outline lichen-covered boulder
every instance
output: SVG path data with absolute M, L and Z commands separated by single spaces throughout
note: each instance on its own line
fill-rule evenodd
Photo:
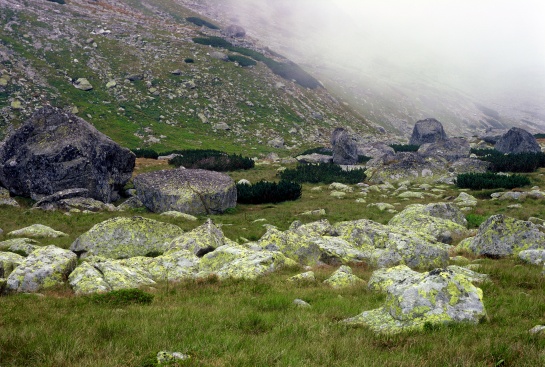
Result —
M 435 143 L 439 141 L 446 140 L 447 136 L 445 132 L 441 123 L 433 118 L 426 119 L 417 121 L 414 127 L 412 135 L 409 144 L 414 145 L 420 145 L 430 143 Z
M 371 255 L 368 261 L 369 265 L 376 267 L 390 267 L 403 264 L 413 268 L 433 268 L 446 266 L 448 262 L 448 251 L 444 244 L 438 243 L 433 236 L 420 232 L 416 233 L 404 227 L 395 227 L 383 225 L 366 219 L 351 221 L 337 223 L 334 227 L 340 237 L 352 244 L 358 249 Z
M 417 153 L 413 152 L 398 152 L 394 156 L 388 157 L 385 161 L 381 158 L 376 158 L 368 162 L 366 173 L 368 180 L 372 183 L 393 182 L 406 180 L 435 181 L 440 176 L 448 174 L 448 168 L 444 162 L 440 162 L 433 159 L 425 159 Z
M 50 227 L 40 224 L 35 224 L 30 226 L 17 230 L 8 233 L 8 236 L 19 237 L 42 238 L 55 238 L 68 236 L 67 234 L 60 231 L 56 231 Z
M 322 252 L 317 244 L 312 241 L 317 237 L 313 236 L 309 236 L 291 231 L 282 232 L 274 228 L 269 228 L 265 234 L 261 237 L 257 243 L 258 246 L 269 251 L 281 252 L 287 257 L 303 265 L 315 265 L 319 260 Z
M 425 205 L 420 205 L 418 204 L 407 206 L 406 209 L 409 208 L 415 213 L 419 212 L 433 217 L 445 219 L 449 220 L 458 224 L 464 227 L 468 226 L 467 225 L 467 220 L 465 216 L 461 210 L 455 205 L 451 203 L 439 202 L 441 203 L 432 203 Z
M 226 245 L 218 248 L 212 252 L 208 253 L 201 258 L 198 277 L 204 277 L 214 275 L 221 279 L 229 278 L 240 279 L 254 279 L 258 277 L 272 272 L 283 267 L 297 265 L 294 261 L 289 259 L 279 252 L 267 251 L 256 251 L 240 246 L 230 246 Z
M 527 131 L 521 128 L 513 127 L 503 135 L 501 137 L 494 146 L 494 149 L 507 154 L 527 153 L 528 152 L 537 153 L 541 153 L 541 148 L 535 137 Z
M 397 286 L 401 284 L 413 284 L 419 282 L 424 276 L 424 274 L 413 270 L 405 265 L 399 265 L 394 267 L 375 270 L 368 282 L 368 288 L 377 291 L 387 293 L 388 289 L 393 286 Z
M 465 276 L 446 269 L 436 269 L 416 278 L 410 276 L 404 281 L 397 282 L 386 288 L 387 296 L 384 306 L 378 309 L 366 311 L 355 317 L 344 320 L 344 323 L 364 325 L 376 333 L 393 334 L 405 331 L 422 330 L 426 324 L 437 325 L 453 322 L 462 322 L 477 323 L 487 315 L 482 299 L 483 295 L 481 289 L 474 286 Z
M 76 294 L 83 294 L 112 291 L 112 290 L 138 288 L 144 286 L 150 286 L 155 284 L 155 282 L 148 273 L 139 268 L 134 268 L 123 265 L 119 260 L 106 260 L 95 262 L 85 262 L 73 271 L 68 280 Z
M 177 251 L 170 251 L 164 255 L 152 258 L 148 257 L 136 257 L 128 259 L 118 260 L 119 264 L 134 269 L 139 269 L 144 273 L 149 274 L 154 281 L 158 282 L 162 281 L 177 282 L 184 280 L 193 278 L 199 272 L 199 267 L 200 259 L 190 251 L 186 250 L 181 250 Z
M 294 221 L 290 226 L 289 230 L 293 232 L 311 237 L 322 236 L 335 235 L 335 231 L 333 227 L 326 218 L 321 220 L 312 222 L 303 225 L 300 221 Z
M 460 208 L 473 207 L 474 207 L 478 204 L 478 200 L 475 197 L 464 192 L 461 192 L 458 196 L 458 197 L 454 199 L 454 204 Z
M 149 210 L 158 213 L 173 210 L 192 215 L 209 214 L 221 214 L 227 209 L 236 207 L 237 194 L 235 182 L 226 174 L 198 169 L 175 169 L 147 173 L 136 176 L 134 182 L 138 197 Z
M 288 277 L 288 281 L 298 283 L 311 283 L 316 282 L 316 279 L 315 274 L 312 270 L 307 272 L 301 273 L 296 275 L 289 278 Z
M 9 252 L 0 252 L 0 278 L 7 278 L 16 267 L 19 266 L 24 259 L 24 257 L 15 253 Z
M 56 247 L 51 245 L 39 248 L 22 261 L 20 265 L 8 276 L 6 287 L 7 291 L 20 292 L 36 292 L 43 289 L 63 284 L 75 267 L 77 263 L 77 256 L 73 252 Z
M 459 210 L 454 206 L 447 204 L 442 207 L 438 205 L 432 206 L 426 206 L 418 204 L 408 205 L 402 212 L 395 215 L 388 223 L 391 226 L 404 227 L 418 233 L 423 232 L 431 235 L 437 240 L 444 243 L 452 243 L 452 236 L 465 237 L 469 234 L 466 227 L 452 221 L 438 216 L 442 215 L 448 218 L 451 213 L 454 219 L 461 220 L 458 215 Z M 437 215 L 432 217 L 429 213 Z
M 164 253 L 169 247 L 169 243 L 175 238 L 183 234 L 183 230 L 177 226 L 141 217 L 118 217 L 107 220 L 96 225 L 76 239 L 70 247 L 72 251 L 79 254 L 81 258 L 92 256 L 99 256 L 116 259 L 133 257 L 138 256 L 144 256 L 151 253 Z
M 479 227 L 477 234 L 467 245 L 467 249 L 475 254 L 495 258 L 503 257 L 518 253 L 523 250 L 536 249 L 545 249 L 545 233 L 541 232 L 536 225 L 528 221 L 519 220 L 500 214 L 492 216 Z
M 463 267 L 455 265 L 450 265 L 445 269 L 447 269 L 453 272 L 453 273 L 462 275 L 466 278 L 471 282 L 476 284 L 490 281 L 490 279 L 489 275 L 476 272 L 466 267 Z
M 422 144 L 418 150 L 418 153 L 424 157 L 439 158 L 445 159 L 448 162 L 453 162 L 462 158 L 469 158 L 470 154 L 470 144 L 465 138 L 451 138 L 449 139 L 441 140 L 431 143 Z
M 171 252 L 182 250 L 188 250 L 195 254 L 196 256 L 201 257 L 219 247 L 228 244 L 233 244 L 233 242 L 224 236 L 223 231 L 213 223 L 211 219 L 208 219 L 204 224 L 196 228 L 191 231 L 179 236 L 172 240 L 168 247 L 170 253 Z
M 369 260 L 372 256 L 370 252 L 357 249 L 351 243 L 341 238 L 328 236 L 324 236 L 310 240 L 314 244 L 320 249 L 320 255 L 316 262 L 324 263 L 330 265 L 337 265 L 353 263 L 369 262 Z
M 343 265 L 332 274 L 329 278 L 324 281 L 324 284 L 326 284 L 333 288 L 339 289 L 359 285 L 364 284 L 364 281 L 358 277 L 354 275 L 351 268 L 345 265 Z
M 32 252 L 40 247 L 36 245 L 39 243 L 35 240 L 27 238 L 15 238 L 4 241 L 0 242 L 0 250 L 6 250 L 14 252 L 28 256 Z
M 545 265 L 545 249 L 540 249 L 542 250 L 527 250 L 521 251 L 518 255 L 519 258 L 523 261 L 530 264 L 537 265 Z
M 197 221 L 197 218 L 194 216 L 184 213 L 182 213 L 178 211 L 168 211 L 160 214 L 162 216 L 164 216 L 179 219 L 189 221 Z
M 130 150 L 121 147 L 84 120 L 74 115 L 50 106 L 46 106 L 33 114 L 21 127 L 11 133 L 0 147 L 0 183 L 13 194 L 38 199 L 62 190 L 73 188 L 85 188 L 89 190 L 89 197 L 105 202 L 116 201 L 119 197 L 119 192 L 131 177 L 135 162 L 135 156 Z

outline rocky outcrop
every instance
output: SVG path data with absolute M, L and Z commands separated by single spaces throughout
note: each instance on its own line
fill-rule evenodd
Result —
M 479 255 L 495 258 L 503 257 L 518 253 L 524 250 L 535 249 L 545 249 L 545 233 L 541 232 L 536 225 L 528 221 L 519 220 L 501 214 L 492 216 L 479 227 L 477 235 L 475 237 L 462 242 L 458 247 L 467 250 Z
M 438 325 L 455 322 L 465 322 L 476 324 L 482 319 L 486 317 L 486 311 L 483 302 L 483 294 L 481 289 L 474 286 L 465 276 L 450 269 L 436 269 L 424 274 L 416 273 L 404 267 L 397 267 L 382 271 L 381 281 L 372 277 L 369 283 L 372 288 L 384 290 L 387 294 L 384 306 L 378 309 L 366 311 L 355 317 L 344 320 L 345 323 L 368 326 L 374 333 L 393 334 L 406 331 L 423 330 L 426 325 Z
M 141 217 L 117 217 L 102 222 L 94 226 L 88 231 L 77 238 L 69 248 L 83 258 L 91 256 L 99 256 L 116 259 L 147 255 L 152 253 L 156 254 L 165 252 L 168 248 L 169 242 L 183 233 L 182 229 L 174 225 L 153 220 Z
M 540 146 L 534 136 L 525 130 L 520 128 L 512 127 L 508 132 L 501 136 L 501 137 L 494 146 L 494 150 L 495 149 L 503 153 L 510 154 L 525 153 L 529 152 L 533 153 L 537 153 L 541 152 Z
M 331 143 L 333 152 L 333 163 L 343 165 L 352 165 L 358 162 L 358 150 L 356 141 L 351 135 L 348 131 L 342 128 L 338 128 L 333 131 L 331 139 Z
M 135 162 L 135 155 L 127 149 L 121 147 L 81 118 L 53 107 L 47 106 L 34 113 L 20 128 L 9 134 L 0 147 L 0 182 L 14 194 L 38 199 L 65 189 L 78 188 L 88 189 L 90 197 L 105 202 L 110 202 L 119 199 L 119 192 L 131 177 Z
M 409 144 L 414 145 L 419 145 L 431 143 L 436 143 L 443 140 L 447 140 L 447 136 L 444 130 L 442 124 L 434 118 L 430 118 L 426 119 L 417 121 L 414 127 L 412 135 Z
M 17 268 L 11 273 L 7 279 L 6 290 L 9 292 L 36 292 L 42 289 L 53 287 L 58 285 L 62 285 L 76 266 L 77 262 L 77 256 L 73 252 L 59 248 L 55 246 L 47 246 L 38 249 L 25 258 Z
M 159 213 L 173 210 L 192 215 L 209 214 L 219 214 L 228 209 L 236 206 L 237 195 L 235 182 L 228 176 L 222 173 L 197 169 L 176 169 L 174 170 L 166 170 L 142 174 L 135 177 L 134 182 L 138 197 L 150 211 Z
M 442 158 L 449 162 L 453 162 L 459 159 L 465 158 L 469 158 L 470 154 L 470 144 L 465 138 L 452 138 L 441 140 L 431 143 L 422 144 L 418 150 L 418 153 L 425 158 L 433 157 L 431 158 Z

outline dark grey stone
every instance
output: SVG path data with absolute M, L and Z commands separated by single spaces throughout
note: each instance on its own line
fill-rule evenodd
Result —
M 513 127 L 498 140 L 494 147 L 497 150 L 503 153 L 508 153 L 513 154 L 530 152 L 537 153 L 541 152 L 541 148 L 534 136 L 525 130 L 520 128 Z
M 428 119 L 417 121 L 414 127 L 412 135 L 409 144 L 414 145 L 420 145 L 428 143 L 435 143 L 442 140 L 446 140 L 447 136 L 445 132 L 441 123 L 433 118 L 428 118 Z

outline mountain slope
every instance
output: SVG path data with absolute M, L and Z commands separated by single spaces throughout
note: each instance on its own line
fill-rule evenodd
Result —
M 287 147 L 294 148 L 328 143 L 332 128 L 345 125 L 363 134 L 374 133 L 377 129 L 344 104 L 340 103 L 323 88 L 308 89 L 274 74 L 262 61 L 251 67 L 241 67 L 234 63 L 218 59 L 217 50 L 233 56 L 236 52 L 214 48 L 192 42 L 195 37 L 221 36 L 221 31 L 195 25 L 185 19 L 197 14 L 174 1 L 160 0 L 85 1 L 71 0 L 64 4 L 48 1 L 27 0 L 21 3 L 0 0 L 0 106 L 2 131 L 18 124 L 40 106 L 49 103 L 74 111 L 118 142 L 131 148 L 150 147 L 160 150 L 179 148 L 212 148 L 238 152 L 249 149 L 265 152 L 275 150 L 268 146 L 268 140 L 283 138 Z M 289 65 L 289 61 L 248 39 L 231 41 L 247 50 L 257 51 L 274 62 Z M 82 90 L 75 87 L 83 77 L 92 85 L 92 90 Z

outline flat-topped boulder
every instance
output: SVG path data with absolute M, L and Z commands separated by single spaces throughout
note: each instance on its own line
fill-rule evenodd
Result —
M 0 183 L 15 195 L 29 197 L 37 200 L 60 191 L 75 188 L 87 189 L 89 197 L 105 202 L 116 201 L 119 197 L 119 192 L 131 177 L 135 162 L 135 155 L 129 150 L 120 146 L 83 119 L 57 108 L 46 106 L 36 112 L 18 129 L 9 134 L 0 146 Z
M 228 209 L 236 206 L 237 194 L 235 182 L 227 175 L 222 173 L 198 169 L 174 169 L 147 173 L 136 176 L 134 182 L 138 197 L 147 208 L 153 212 L 160 213 L 173 210 L 192 215 L 209 214 L 219 214 Z
M 414 127 L 412 135 L 409 144 L 414 145 L 420 145 L 430 143 L 435 143 L 447 139 L 447 136 L 445 132 L 441 123 L 437 120 L 433 118 L 426 119 L 417 121 Z

